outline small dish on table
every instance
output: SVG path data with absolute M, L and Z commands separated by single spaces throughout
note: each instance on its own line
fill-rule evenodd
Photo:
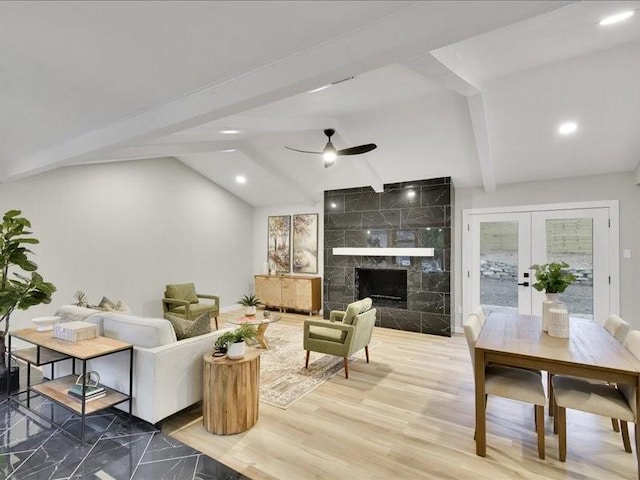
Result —
M 49 331 L 53 329 L 53 325 L 57 323 L 61 320 L 61 316 L 47 316 L 43 317 L 32 318 L 32 322 L 36 324 L 36 330 L 40 332 L 45 331 Z

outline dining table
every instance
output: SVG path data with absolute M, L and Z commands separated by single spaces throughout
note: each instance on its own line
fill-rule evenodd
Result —
M 475 406 L 476 428 L 476 455 L 486 457 L 485 377 L 485 369 L 488 363 L 543 370 L 551 374 L 562 374 L 594 379 L 620 384 L 630 384 L 640 389 L 640 361 L 598 323 L 588 319 L 571 317 L 570 322 L 570 331 L 568 339 L 554 337 L 543 331 L 540 317 L 508 311 L 493 311 L 488 317 L 475 346 Z M 638 476 L 640 480 L 640 430 L 636 417 L 635 433 L 636 455 L 638 466 Z M 635 411 L 640 413 L 640 395 L 636 395 Z

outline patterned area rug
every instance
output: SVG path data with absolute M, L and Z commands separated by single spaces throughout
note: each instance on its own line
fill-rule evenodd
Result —
M 269 350 L 261 350 L 262 354 L 260 359 L 261 369 L 260 401 L 279 408 L 286 409 L 296 401 L 314 390 L 343 368 L 343 359 L 335 356 L 311 352 L 308 370 L 304 368 L 305 352 L 302 345 L 302 326 L 296 327 L 275 323 L 268 327 L 265 336 L 269 345 Z M 354 362 L 365 355 L 364 349 L 350 357 L 350 362 Z M 380 341 L 372 340 L 369 349 L 375 347 Z M 224 326 L 233 326 L 229 324 Z

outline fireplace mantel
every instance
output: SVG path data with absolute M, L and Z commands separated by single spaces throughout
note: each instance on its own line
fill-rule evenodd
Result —
M 343 247 L 334 247 L 332 251 L 334 255 L 370 256 L 389 256 L 412 257 L 434 257 L 434 248 L 389 248 L 373 247 L 369 248 Z

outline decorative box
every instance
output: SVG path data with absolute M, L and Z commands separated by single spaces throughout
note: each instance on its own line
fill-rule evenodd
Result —
M 74 342 L 94 338 L 98 336 L 98 326 L 88 322 L 78 321 L 72 321 L 54 325 L 53 330 L 53 336 L 56 338 L 67 341 Z

